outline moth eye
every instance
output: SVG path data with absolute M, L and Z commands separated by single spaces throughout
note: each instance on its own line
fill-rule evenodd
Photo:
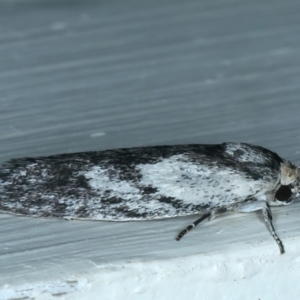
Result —
M 291 187 L 288 185 L 281 185 L 279 189 L 277 191 L 275 195 L 275 198 L 280 201 L 285 201 L 289 200 L 293 193 L 292 194 Z

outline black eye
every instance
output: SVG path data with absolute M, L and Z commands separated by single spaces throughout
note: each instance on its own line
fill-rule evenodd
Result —
M 292 194 L 291 187 L 288 185 L 281 185 L 279 189 L 277 191 L 275 195 L 275 198 L 280 201 L 287 201 L 291 197 L 293 193 Z

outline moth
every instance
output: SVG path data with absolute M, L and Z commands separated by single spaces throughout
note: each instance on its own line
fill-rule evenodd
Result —
M 271 207 L 291 204 L 298 195 L 299 189 L 299 169 L 290 162 L 280 157 L 275 153 L 262 147 L 244 143 L 224 143 L 212 145 L 204 145 L 196 144 L 146 147 L 65 154 L 44 157 L 12 159 L 0 167 L 0 211 L 36 217 L 53 217 L 69 219 L 120 221 L 148 220 L 200 214 L 202 216 L 178 234 L 176 239 L 180 240 L 185 234 L 204 220 L 213 218 L 227 211 L 244 212 L 261 211 L 265 223 L 280 249 L 280 253 L 284 253 L 284 245 L 276 233 L 272 221 Z

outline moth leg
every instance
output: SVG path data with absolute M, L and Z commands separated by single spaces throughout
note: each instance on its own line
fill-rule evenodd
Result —
M 254 202 L 250 202 L 239 205 L 233 209 L 238 212 L 249 212 L 258 210 L 262 210 L 262 213 L 264 221 L 269 231 L 274 239 L 278 245 L 280 250 L 280 253 L 283 254 L 285 253 L 284 247 L 282 242 L 276 233 L 272 221 L 272 214 L 271 209 L 268 203 L 266 202 L 258 201 L 252 201 Z
M 212 213 L 211 212 L 207 212 L 209 213 L 206 213 L 200 217 L 200 218 L 195 221 L 190 225 L 185 228 L 185 229 L 180 232 L 176 238 L 177 241 L 179 241 L 184 235 L 195 227 L 204 220 L 210 217 L 211 217 Z
M 268 203 L 266 203 L 266 205 L 262 210 L 263 217 L 266 224 L 272 236 L 278 245 L 280 250 L 280 253 L 283 254 L 285 253 L 284 246 L 282 242 L 276 233 L 272 221 L 272 214 L 271 209 Z

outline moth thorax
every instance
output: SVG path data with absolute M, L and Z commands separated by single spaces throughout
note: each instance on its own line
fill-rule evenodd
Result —
M 284 160 L 281 164 L 280 169 L 280 174 L 281 176 L 280 181 L 281 185 L 288 185 L 297 181 L 298 181 L 299 175 L 299 169 L 291 163 L 288 161 Z

